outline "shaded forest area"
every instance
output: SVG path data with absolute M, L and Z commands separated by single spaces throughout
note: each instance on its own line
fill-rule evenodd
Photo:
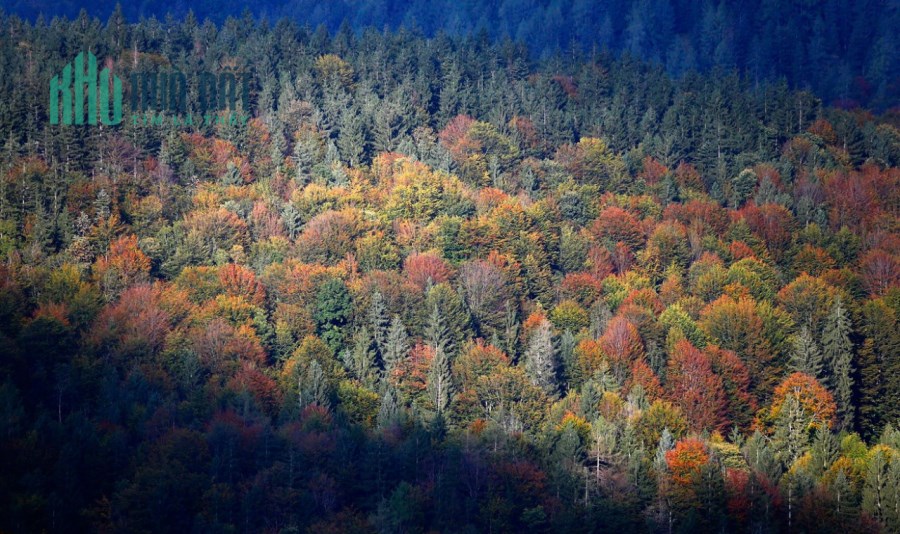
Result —
M 900 530 L 900 135 L 897 114 L 830 108 L 809 91 L 792 91 L 786 82 L 756 85 L 734 74 L 669 76 L 663 66 L 609 53 L 568 52 L 535 62 L 526 44 L 494 43 L 487 36 L 426 38 L 409 31 L 313 31 L 293 23 L 229 19 L 220 26 L 188 19 L 127 24 L 119 11 L 106 22 L 86 17 L 31 24 L 11 15 L 0 18 L 0 184 L 0 527 L 10 531 L 394 532 L 569 531 L 888 532 Z M 46 99 L 49 79 L 84 48 L 126 80 L 132 71 L 250 69 L 255 75 L 250 122 L 198 127 L 50 127 Z
M 125 4 L 124 14 L 131 23 L 155 16 L 159 21 L 194 16 L 200 24 L 208 18 L 219 25 L 229 16 L 240 17 L 245 13 L 275 21 L 283 17 L 302 21 L 313 28 L 361 32 L 369 28 L 397 30 L 404 26 L 430 38 L 440 34 L 463 36 L 481 33 L 497 42 L 508 38 L 527 45 L 535 57 L 548 58 L 567 50 L 598 51 L 606 50 L 662 65 L 671 76 L 680 77 L 692 71 L 736 70 L 752 83 L 786 81 L 792 88 L 812 90 L 828 104 L 883 110 L 900 104 L 900 4 L 891 0 L 724 0 L 699 2 L 692 0 L 494 0 L 484 1 L 432 0 L 393 1 L 373 0 L 269 0 L 250 4 L 233 0 L 167 1 L 149 0 Z M 34 19 L 43 14 L 48 22 L 53 16 L 76 18 L 83 7 L 89 16 L 107 17 L 117 6 L 116 0 L 98 0 L 85 7 L 80 1 L 13 0 L 6 2 L 9 12 Z

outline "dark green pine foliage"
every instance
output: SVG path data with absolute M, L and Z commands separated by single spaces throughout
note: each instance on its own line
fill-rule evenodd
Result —
M 371 331 L 373 340 L 378 354 L 383 361 L 391 323 L 390 318 L 388 315 L 383 295 L 378 290 L 372 294 L 372 301 L 367 311 L 366 320 L 366 324 Z
M 345 336 L 345 331 L 351 316 L 352 307 L 351 298 L 346 286 L 340 279 L 332 278 L 323 284 L 316 295 L 316 308 L 314 316 L 318 333 L 322 338 L 334 351 L 338 351 L 342 347 Z
M 367 327 L 363 327 L 354 333 L 351 348 L 343 353 L 344 364 L 350 374 L 358 380 L 365 386 L 373 389 L 379 377 L 379 370 L 376 359 L 375 343 Z
M 854 416 L 854 408 L 852 403 L 853 387 L 853 375 L 854 371 L 852 366 L 853 348 L 850 338 L 851 332 L 851 326 L 849 318 L 839 296 L 835 302 L 825 324 L 823 335 L 823 356 L 830 369 L 830 377 L 829 384 L 837 404 L 841 427 L 847 429 L 852 428 Z
M 431 312 L 428 318 L 424 333 L 424 340 L 426 344 L 436 351 L 440 350 L 446 353 L 451 353 L 454 349 L 449 331 L 443 314 L 437 305 L 432 305 Z
M 340 116 L 340 132 L 337 145 L 341 154 L 347 163 L 354 167 L 359 166 L 362 162 L 367 160 L 367 145 L 368 147 L 367 135 L 362 110 L 355 106 L 350 106 L 343 111 Z
M 900 418 L 900 349 L 900 326 L 897 319 L 897 309 L 886 302 L 886 298 L 866 303 L 863 309 L 864 322 L 862 328 L 865 339 L 859 351 L 859 423 L 860 429 L 866 437 L 871 438 L 879 434 L 884 425 Z
M 804 373 L 819 379 L 822 377 L 823 365 L 821 351 L 812 336 L 811 332 L 806 326 L 802 326 L 800 331 L 795 337 L 793 350 L 791 354 L 790 367 L 795 371 Z
M 390 375 L 406 357 L 409 349 L 407 332 L 400 317 L 395 315 L 391 321 L 385 342 L 384 348 L 382 353 L 383 363 L 386 374 Z

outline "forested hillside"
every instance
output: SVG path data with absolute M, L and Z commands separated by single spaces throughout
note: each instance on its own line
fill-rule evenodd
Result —
M 0 21 L 0 530 L 134 532 L 603 532 L 892 532 L 900 530 L 900 123 L 897 113 L 830 108 L 811 92 L 791 90 L 786 83 L 757 84 L 728 71 L 671 78 L 663 66 L 607 52 L 568 52 L 535 62 L 527 46 L 480 37 L 422 36 L 408 31 L 316 32 L 292 22 L 257 23 L 251 17 L 201 24 L 191 17 L 130 24 L 117 12 L 106 22 L 88 18 L 32 23 L 7 15 Z M 53 126 L 48 122 L 48 81 L 84 49 L 122 78 L 152 68 L 252 71 L 250 120 L 220 125 Z
M 249 14 L 275 21 L 284 16 L 335 32 L 410 28 L 428 37 L 444 34 L 463 36 L 481 32 L 494 40 L 510 39 L 526 44 L 535 57 L 548 57 L 566 50 L 607 50 L 663 65 L 669 74 L 678 77 L 692 71 L 736 70 L 753 82 L 786 80 L 794 88 L 811 88 L 828 103 L 849 107 L 857 105 L 883 110 L 900 103 L 900 4 L 894 0 L 429 0 L 265 0 L 249 3 L 238 0 L 146 0 L 124 3 L 120 10 L 129 20 L 195 17 L 201 23 L 207 19 L 220 24 L 228 17 Z M 80 9 L 105 21 L 120 0 L 96 0 L 86 4 L 77 0 L 6 0 L 8 11 L 33 20 L 42 15 L 47 22 L 54 16 L 78 17 Z

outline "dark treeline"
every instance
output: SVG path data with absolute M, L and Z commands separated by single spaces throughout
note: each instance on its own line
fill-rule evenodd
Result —
M 536 56 L 550 56 L 573 47 L 626 53 L 664 66 L 669 75 L 680 76 L 693 70 L 736 69 L 754 83 L 784 79 L 794 88 L 810 88 L 829 103 L 885 109 L 900 103 L 900 31 L 900 6 L 891 0 L 789 0 L 725 0 L 700 2 L 692 0 L 550 0 L 511 0 L 479 2 L 452 0 L 417 0 L 400 2 L 341 0 L 278 0 L 248 4 L 235 1 L 151 1 L 127 3 L 123 13 L 133 23 L 143 17 L 164 20 L 168 15 L 181 19 L 191 13 L 199 19 L 223 23 L 228 16 L 241 17 L 247 11 L 272 21 L 287 17 L 315 28 L 321 25 L 334 33 L 344 24 L 361 33 L 365 28 L 414 29 L 430 37 L 442 32 L 452 35 L 470 35 L 482 32 L 497 41 L 509 39 L 526 44 Z M 42 14 L 48 22 L 54 16 L 77 17 L 81 8 L 79 2 L 13 1 L 7 10 L 34 19 Z M 117 4 L 111 0 L 101 0 L 86 8 L 89 15 L 106 16 Z
M 898 116 L 829 107 L 810 91 L 790 91 L 786 82 L 756 85 L 731 70 L 672 78 L 661 65 L 605 52 L 568 52 L 535 61 L 527 47 L 482 36 L 427 38 L 410 31 L 314 31 L 292 22 L 256 23 L 250 15 L 218 25 L 188 17 L 128 24 L 120 10 L 103 22 L 86 17 L 31 24 L 11 15 L 0 18 L 0 443 L 0 530 L 135 532 L 545 532 L 890 532 L 900 530 L 900 170 Z M 47 116 L 49 79 L 86 48 L 120 76 L 163 69 L 215 72 L 227 67 L 255 75 L 247 124 L 177 126 L 50 126 Z

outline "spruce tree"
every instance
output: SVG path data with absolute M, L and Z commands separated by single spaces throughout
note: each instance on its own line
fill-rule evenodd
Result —
M 360 109 L 355 106 L 347 107 L 341 114 L 340 119 L 340 133 L 337 143 L 340 153 L 348 164 L 356 168 L 365 161 L 367 154 L 367 136 Z
M 811 467 L 817 477 L 822 475 L 838 457 L 840 453 L 839 445 L 831 431 L 823 426 L 820 426 L 816 431 L 810 451 L 812 460 Z
M 822 374 L 822 355 L 820 350 L 807 327 L 803 326 L 794 341 L 793 351 L 791 355 L 791 368 L 795 371 L 804 373 L 819 379 Z
M 518 341 L 520 325 L 517 319 L 517 312 L 515 306 L 511 304 L 507 299 L 504 304 L 504 330 L 503 334 L 502 347 L 511 360 L 516 361 L 518 353 Z
M 369 388 L 373 387 L 378 378 L 378 370 L 376 360 L 376 354 L 374 348 L 374 342 L 368 328 L 364 327 L 356 332 L 353 336 L 352 348 L 344 353 L 344 363 L 349 372 L 365 386 Z
M 387 314 L 384 298 L 380 291 L 375 291 L 372 296 L 372 301 L 367 312 L 367 322 L 372 334 L 378 353 L 383 359 L 390 326 L 390 321 Z
M 545 319 L 531 335 L 528 345 L 525 350 L 525 363 L 526 371 L 534 384 L 544 389 L 547 393 L 552 395 L 557 393 L 558 387 L 556 372 L 556 356 L 550 322 Z
M 612 316 L 611 312 L 605 301 L 602 299 L 598 299 L 591 307 L 589 315 L 590 325 L 589 330 L 591 338 L 598 339 L 604 332 L 608 323 Z
M 301 375 L 298 381 L 298 403 L 301 410 L 306 407 L 312 405 L 316 405 L 327 408 L 330 407 L 329 394 L 329 390 L 324 371 L 318 360 L 312 360 L 309 365 L 305 374 Z
M 768 437 L 764 435 L 757 429 L 747 440 L 742 449 L 742 453 L 746 459 L 751 470 L 766 476 L 771 480 L 777 480 L 782 473 L 781 467 L 773 449 L 772 443 Z
M 388 385 L 384 389 L 377 419 L 377 424 L 379 428 L 385 428 L 390 426 L 395 423 L 398 419 L 400 408 L 397 398 L 396 390 L 393 387 Z
M 296 171 L 295 180 L 298 185 L 303 186 L 307 184 L 310 180 L 312 171 L 314 166 L 321 162 L 322 154 L 322 147 L 316 135 L 312 131 L 304 130 L 298 137 L 294 146 L 293 155 Z
M 403 361 L 409 349 L 407 332 L 400 317 L 395 315 L 393 318 L 386 338 L 384 350 L 382 356 L 386 375 L 390 375 L 393 370 Z
M 890 458 L 884 450 L 876 450 L 868 462 L 862 492 L 862 510 L 868 513 L 876 520 L 884 521 L 886 512 L 890 507 L 889 499 L 890 489 L 889 471 L 891 463 Z
M 432 312 L 429 316 L 424 335 L 425 342 L 436 352 L 439 350 L 449 353 L 453 350 L 449 329 L 446 325 L 445 319 L 436 303 L 432 308 Z
M 560 376 L 561 382 L 567 387 L 573 376 L 576 371 L 576 365 L 574 351 L 577 343 L 575 338 L 570 329 L 566 329 L 560 338 L 560 359 L 561 363 Z
M 294 205 L 288 202 L 282 210 L 282 218 L 289 237 L 292 240 L 298 236 L 303 225 L 302 213 L 294 207 Z
M 316 296 L 316 310 L 314 314 L 314 318 L 317 324 L 317 330 L 321 338 L 336 352 L 340 350 L 344 341 L 345 331 L 352 309 L 351 297 L 344 282 L 336 278 L 332 278 L 325 282 L 319 289 Z
M 808 446 L 807 428 L 809 423 L 798 400 L 792 395 L 788 395 L 783 404 L 775 424 L 775 432 L 772 439 L 774 444 L 776 457 L 787 469 L 801 456 Z
M 443 414 L 449 406 L 452 392 L 452 380 L 451 375 L 450 360 L 445 350 L 440 346 L 434 347 L 434 354 L 429 369 L 427 387 L 432 404 L 437 414 Z
M 824 358 L 831 370 L 829 384 L 837 404 L 841 427 L 847 429 L 851 427 L 853 423 L 852 389 L 853 389 L 852 368 L 852 344 L 850 340 L 851 324 L 840 298 L 838 296 L 826 321 L 823 336 Z

